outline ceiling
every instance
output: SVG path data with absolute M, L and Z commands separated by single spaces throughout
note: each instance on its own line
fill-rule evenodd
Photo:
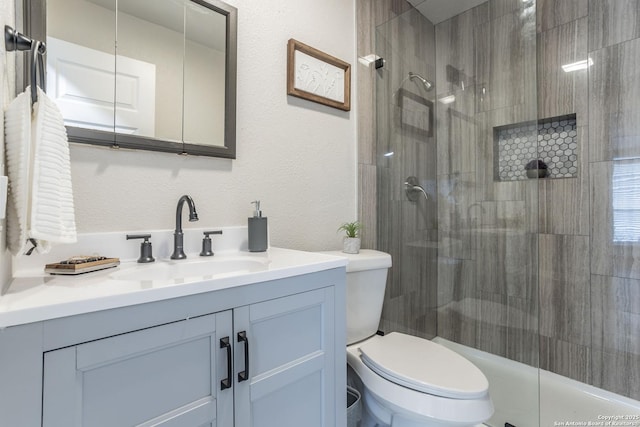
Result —
M 413 6 L 434 24 L 444 21 L 465 11 L 481 4 L 488 0 L 408 0 Z

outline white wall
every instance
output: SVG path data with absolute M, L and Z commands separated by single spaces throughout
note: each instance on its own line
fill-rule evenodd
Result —
M 3 107 L 0 110 L 0 123 L 4 123 L 4 110 L 15 94 L 14 85 L 15 87 L 15 64 L 14 60 L 15 54 L 5 54 L 5 50 L 4 41 L 0 45 L 0 105 Z M 6 250 L 6 243 L 5 220 L 1 220 L 0 225 L 1 230 L 0 237 L 0 294 L 10 279 L 11 273 L 10 255 Z M 4 26 L 9 25 L 15 28 L 14 0 L 0 0 L 0 27 L 4 32 Z M 4 131 L 0 133 L 0 175 L 5 175 L 4 154 Z
M 342 111 L 286 96 L 286 47 L 288 38 L 294 38 L 354 64 L 355 58 L 354 4 L 352 0 L 274 0 L 267 2 L 259 0 L 228 0 L 239 9 L 238 55 L 237 160 L 182 156 L 159 153 L 104 149 L 74 144 L 71 150 L 77 221 L 79 232 L 174 228 L 176 203 L 181 194 L 189 194 L 194 198 L 200 218 L 199 226 L 243 225 L 251 212 L 251 200 L 261 199 L 264 214 L 269 218 L 271 244 L 275 246 L 314 250 L 339 248 L 341 240 L 335 231 L 341 222 L 356 219 L 356 144 L 355 113 Z

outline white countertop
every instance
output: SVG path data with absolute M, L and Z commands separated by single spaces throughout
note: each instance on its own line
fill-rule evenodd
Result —
M 6 293 L 0 297 L 0 328 L 97 311 L 185 296 L 279 279 L 346 266 L 347 259 L 324 254 L 276 248 L 270 248 L 266 252 L 254 253 L 243 251 L 228 251 L 216 252 L 214 259 L 222 263 L 226 260 L 254 260 L 259 268 L 215 274 L 210 274 L 178 279 L 135 280 L 127 279 L 128 275 L 137 276 L 141 269 L 150 268 L 153 264 L 139 264 L 134 261 L 122 262 L 119 267 L 73 276 L 55 276 L 44 273 L 15 277 Z M 188 254 L 189 258 L 183 261 L 158 260 L 155 264 L 170 264 L 206 262 L 207 258 L 200 258 L 195 254 Z

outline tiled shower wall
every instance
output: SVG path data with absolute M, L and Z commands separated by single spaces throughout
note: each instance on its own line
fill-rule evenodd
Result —
M 490 1 L 436 25 L 437 98 L 455 97 L 455 102 L 438 105 L 437 130 L 438 162 L 438 226 L 440 239 L 438 273 L 438 335 L 466 345 L 538 367 L 538 330 L 537 185 L 535 180 L 496 180 L 499 157 L 495 151 L 494 128 L 536 122 L 535 2 L 513 1 Z M 537 142 L 536 125 L 519 127 L 519 137 Z
M 375 71 L 358 63 L 360 214 L 367 227 L 365 245 L 395 252 L 392 282 L 386 298 L 382 327 L 431 336 L 437 324 L 437 335 L 542 368 L 640 400 L 640 233 L 626 230 L 633 212 L 626 212 L 623 201 L 634 197 L 620 182 L 640 174 L 628 172 L 640 165 L 640 0 L 490 0 L 484 4 L 435 26 L 437 62 L 436 77 L 436 97 L 454 95 L 457 101 L 446 108 L 438 104 L 436 123 L 437 147 L 437 187 L 430 208 L 437 210 L 437 251 L 426 250 L 410 262 L 423 262 L 423 281 L 414 281 L 415 269 L 405 273 L 401 249 L 378 245 L 416 218 L 407 215 L 397 194 L 395 207 L 378 206 L 381 192 L 396 190 L 398 175 L 378 159 L 383 148 L 376 147 L 375 104 Z M 493 127 L 576 113 L 577 123 L 577 172 L 574 178 L 495 182 L 493 165 Z M 402 0 L 359 0 L 358 5 L 358 55 L 374 53 L 376 26 L 404 15 L 411 7 Z M 591 57 L 593 64 L 590 69 L 566 74 L 559 66 Z M 407 162 L 431 156 L 431 145 L 418 145 L 404 157 Z M 429 183 L 432 164 L 426 170 L 415 166 L 421 182 Z M 394 177 L 394 189 L 380 188 L 388 182 L 376 179 L 386 172 Z M 424 228 L 424 247 L 435 241 L 432 231 Z M 401 46 L 414 57 L 416 45 Z M 435 296 L 438 308 L 437 320 L 432 316 Z M 453 66 L 458 73 L 447 73 L 446 64 Z M 426 219 L 431 210 L 422 208 Z
M 434 131 L 429 137 L 429 105 L 435 103 L 435 91 L 428 92 L 414 79 L 408 79 L 408 72 L 416 73 L 430 80 L 435 81 L 435 50 L 434 27 L 426 18 L 404 1 L 384 0 L 358 0 L 358 56 L 362 58 L 373 53 L 385 58 L 385 66 L 378 70 L 362 61 L 357 64 L 358 92 L 359 188 L 359 215 L 364 224 L 363 245 L 390 253 L 394 264 L 389 273 L 380 329 L 387 331 L 400 331 L 423 337 L 432 337 L 436 335 L 437 227 L 437 214 L 435 193 L 436 149 Z M 403 183 L 408 176 L 416 176 L 430 195 L 429 201 L 421 197 L 413 203 L 406 197 Z M 402 96 L 418 101 L 411 110 L 399 107 Z M 378 92 L 376 85 L 384 86 Z M 391 156 L 383 155 L 393 151 Z
M 531 75 L 530 38 L 526 9 L 531 2 L 490 2 L 437 25 L 438 96 L 461 91 L 445 79 L 445 64 L 476 71 L 466 74 L 475 84 L 475 111 L 471 101 L 453 104 L 438 116 L 438 152 L 444 154 L 438 162 L 438 183 L 441 188 L 461 187 L 452 204 L 441 203 L 438 217 L 441 234 L 464 242 L 472 251 L 452 251 L 442 246 L 438 280 L 440 303 L 437 334 L 470 345 L 640 400 L 640 245 L 629 221 L 634 215 L 627 201 L 640 195 L 640 179 L 630 171 L 636 164 L 640 172 L 640 27 L 640 0 L 537 0 L 537 75 Z M 574 178 L 496 183 L 491 175 L 493 156 L 487 141 L 492 127 L 576 113 L 577 129 L 577 172 Z M 458 132 L 470 133 L 476 130 L 476 151 L 455 147 Z M 566 74 L 560 66 L 589 58 L 594 62 L 589 69 Z M 475 63 L 462 60 L 449 45 L 475 48 Z M 455 117 L 473 117 L 476 123 L 465 129 Z M 537 114 L 531 111 L 536 96 L 532 82 L 537 82 Z M 624 188 L 621 180 L 636 179 Z M 501 14 L 510 3 L 513 11 Z M 475 153 L 475 163 L 466 159 Z

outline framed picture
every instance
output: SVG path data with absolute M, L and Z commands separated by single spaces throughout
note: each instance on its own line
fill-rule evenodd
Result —
M 288 44 L 287 71 L 287 94 L 329 106 L 346 111 L 350 111 L 350 91 L 351 69 L 350 64 L 293 39 L 289 39 Z

